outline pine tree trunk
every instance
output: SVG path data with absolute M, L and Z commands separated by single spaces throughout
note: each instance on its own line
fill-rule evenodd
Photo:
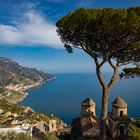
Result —
M 102 110 L 101 119 L 100 132 L 101 140 L 106 140 L 106 123 L 108 115 L 108 101 L 109 89 L 105 89 L 103 88 L 102 104 Z
M 100 130 L 100 139 L 102 140 L 106 140 L 106 123 L 108 116 L 108 97 L 111 90 L 116 81 L 116 78 L 118 74 L 118 67 L 117 63 L 115 66 L 111 61 L 110 59 L 108 62 L 113 69 L 114 71 L 112 76 L 108 84 L 106 82 L 104 79 L 104 77 L 103 77 L 101 72 L 101 68 L 106 61 L 103 61 L 99 64 L 98 60 L 95 58 L 94 58 L 96 66 L 96 73 L 98 78 L 103 90 L 102 101 L 101 119 Z

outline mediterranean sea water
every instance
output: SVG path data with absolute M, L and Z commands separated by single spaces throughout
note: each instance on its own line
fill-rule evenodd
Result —
M 37 87 L 32 88 L 27 91 L 29 93 L 28 95 L 20 104 L 24 106 L 28 106 L 32 107 L 35 111 L 43 113 L 52 114 L 60 118 L 65 122 L 68 124 L 70 124 L 73 118 L 78 117 L 80 116 L 81 110 L 81 102 L 86 98 L 92 98 L 96 103 L 96 113 L 99 117 L 100 116 L 101 106 L 101 96 L 102 90 L 95 73 L 73 73 L 69 74 L 55 74 L 53 75 L 57 78 Z M 128 104 L 128 113 L 130 117 L 134 117 L 140 118 L 140 78 L 132 78 L 134 79 L 129 79 L 120 81 L 116 84 L 110 94 L 109 99 L 109 111 L 111 111 L 111 103 L 116 99 L 114 98 L 120 97 L 124 99 Z M 110 75 L 110 74 L 105 73 L 107 74 L 104 74 L 106 79 L 107 80 Z

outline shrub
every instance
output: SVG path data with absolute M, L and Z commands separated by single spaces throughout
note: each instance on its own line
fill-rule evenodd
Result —
M 133 140 L 140 140 L 140 128 L 136 127 L 135 125 L 131 125 L 129 128 L 129 135 L 132 136 Z
M 23 133 L 15 134 L 14 132 L 11 132 L 7 133 L 1 133 L 0 136 L 0 140 L 38 140 L 36 138 L 29 136 Z

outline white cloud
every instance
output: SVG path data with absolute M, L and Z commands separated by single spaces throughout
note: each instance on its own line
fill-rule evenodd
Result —
M 23 16 L 19 21 L 15 22 L 17 24 L 13 25 L 10 25 L 0 24 L 0 44 L 15 45 L 28 45 L 26 46 L 32 45 L 30 46 L 38 45 L 42 45 L 46 46 L 55 47 L 62 46 L 62 44 L 56 32 L 56 26 L 52 23 L 46 20 L 44 16 L 40 13 L 39 13 L 34 10 L 29 10 L 28 12 L 23 15 Z

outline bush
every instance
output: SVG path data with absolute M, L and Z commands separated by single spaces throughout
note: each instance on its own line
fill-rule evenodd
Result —
M 19 133 L 19 135 L 18 133 L 14 139 L 15 140 L 38 140 L 34 138 L 26 135 L 22 133 Z
M 59 140 L 56 136 L 48 133 L 46 133 L 46 136 L 47 140 Z
M 131 125 L 129 128 L 129 134 L 133 139 L 134 140 L 140 140 L 140 128 L 136 127 L 135 125 Z
M 36 138 L 29 136 L 23 133 L 15 134 L 14 132 L 11 132 L 7 133 L 1 133 L 0 136 L 0 140 L 38 140 Z
M 0 133 L 0 140 L 39 140 L 37 138 L 29 136 L 23 133 L 16 134 L 15 132 L 10 132 L 8 133 Z M 40 136 L 39 139 L 44 140 L 60 140 L 54 135 L 52 135 L 48 133 L 45 134 L 45 136 L 44 134 L 42 138 L 40 134 Z

